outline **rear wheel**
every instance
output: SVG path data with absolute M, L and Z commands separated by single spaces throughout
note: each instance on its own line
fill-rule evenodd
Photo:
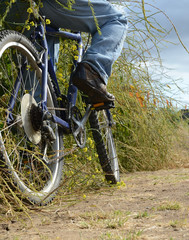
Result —
M 120 181 L 119 168 L 118 161 L 115 144 L 114 141 L 112 131 L 111 129 L 112 123 L 110 119 L 110 115 L 108 111 L 104 110 L 100 111 L 96 112 L 98 111 L 93 110 L 89 118 L 90 125 L 92 129 L 92 132 L 100 162 L 100 163 L 105 174 L 106 179 L 110 182 L 114 184 L 115 184 Z
M 36 63 L 37 57 L 37 51 L 29 40 L 19 33 L 12 31 L 2 31 L 0 34 L 0 140 L 1 162 L 4 162 L 13 181 L 32 203 L 42 204 L 46 204 L 51 201 L 60 182 L 62 175 L 63 162 L 61 158 L 63 145 L 57 124 L 47 121 L 42 121 L 42 112 L 39 107 L 41 103 L 41 71 Z M 47 107 L 52 114 L 57 114 L 53 108 L 57 107 L 56 98 L 51 81 L 48 78 L 47 103 Z

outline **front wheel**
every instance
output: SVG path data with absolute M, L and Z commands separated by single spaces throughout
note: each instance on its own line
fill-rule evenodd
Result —
M 89 118 L 90 125 L 92 129 L 92 132 L 96 147 L 100 162 L 100 163 L 105 174 L 106 180 L 114 184 L 115 184 L 120 181 L 118 159 L 116 151 L 115 145 L 111 128 L 112 124 L 111 117 L 109 111 L 106 110 L 98 111 L 93 110 Z

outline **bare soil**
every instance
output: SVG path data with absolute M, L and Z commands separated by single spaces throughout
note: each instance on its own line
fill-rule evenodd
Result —
M 163 240 L 189 240 L 189 169 L 183 167 L 182 169 L 164 170 L 153 172 L 145 172 L 131 173 L 122 175 L 122 179 L 127 186 L 116 187 L 108 189 L 104 187 L 92 192 L 86 194 L 86 198 L 79 196 L 77 201 L 71 204 L 71 200 L 64 204 L 56 199 L 52 205 L 37 209 L 31 210 L 31 220 L 27 218 L 19 221 L 6 221 L 0 223 L 0 239 L 6 240 L 10 239 L 19 240 L 57 239 L 70 240 L 87 240 L 91 239 L 114 240 L 133 240 L 137 239 L 150 240 Z

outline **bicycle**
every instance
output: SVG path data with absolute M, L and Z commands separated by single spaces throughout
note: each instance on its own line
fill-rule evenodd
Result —
M 0 33 L 0 108 L 1 112 L 0 123 L 0 153 L 1 164 L 5 164 L 13 181 L 30 201 L 34 204 L 47 204 L 53 199 L 60 184 L 63 170 L 63 142 L 62 138 L 63 134 L 73 134 L 78 147 L 83 148 L 86 142 L 86 122 L 89 120 L 99 159 L 106 178 L 110 182 L 115 184 L 120 180 L 119 171 L 118 160 L 111 128 L 113 124 L 113 120 L 109 108 L 113 107 L 103 103 L 94 105 L 86 100 L 86 106 L 85 113 L 82 117 L 80 110 L 76 107 L 77 89 L 72 83 L 71 76 L 67 91 L 67 95 L 62 95 L 60 89 L 52 61 L 49 57 L 48 53 L 47 36 L 69 39 L 77 41 L 78 53 L 78 61 L 74 60 L 74 67 L 81 61 L 83 53 L 83 46 L 81 34 L 52 29 L 47 27 L 40 21 L 36 23 L 34 34 L 32 34 L 32 41 L 22 34 L 12 30 L 2 30 Z M 39 42 L 43 49 L 39 52 L 32 42 Z

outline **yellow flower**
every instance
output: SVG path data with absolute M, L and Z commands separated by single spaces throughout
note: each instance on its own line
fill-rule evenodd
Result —
M 59 97 L 58 96 L 57 101 L 61 101 L 62 99 L 63 98 Z
M 77 46 L 76 45 L 72 45 L 71 48 L 73 51 L 77 50 Z
M 86 195 L 84 193 L 83 198 L 86 199 Z
M 121 181 L 121 184 L 124 188 L 126 186 L 125 182 Z
M 50 24 L 51 23 L 50 19 L 46 19 L 46 24 Z
M 86 106 L 86 103 L 83 102 L 82 105 L 85 109 Z
M 34 26 L 35 24 L 32 20 L 30 23 L 31 26 Z
M 33 12 L 32 8 L 29 8 L 28 7 L 27 12 L 31 14 L 32 12 L 33 14 Z
M 74 56 L 74 60 L 76 60 L 77 61 L 79 57 L 78 56 Z
M 102 181 L 105 182 L 105 178 L 103 176 Z
M 89 136 L 88 141 L 88 142 L 90 145 L 94 145 L 93 141 Z
M 83 148 L 83 151 L 86 152 L 87 152 L 87 147 Z
M 86 158 L 90 161 L 92 160 L 92 157 L 90 156 Z
M 59 72 L 59 73 L 56 74 L 58 78 L 64 77 L 63 76 L 63 74 Z
M 27 24 L 26 28 L 29 32 L 30 29 L 30 26 L 28 25 Z
M 62 78 L 58 79 L 61 81 L 59 82 L 65 83 L 66 81 L 66 79 Z

